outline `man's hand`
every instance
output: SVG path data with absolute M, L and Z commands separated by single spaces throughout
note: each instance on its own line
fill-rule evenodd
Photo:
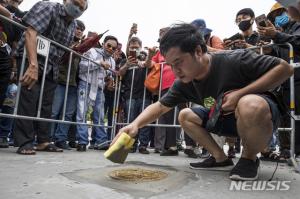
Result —
M 115 142 L 123 132 L 128 134 L 129 136 L 133 138 L 137 135 L 138 131 L 138 127 L 131 123 L 131 124 L 128 125 L 119 130 L 118 134 L 115 137 L 112 141 L 110 145 L 110 146 L 114 144 Z
M 153 55 L 154 57 L 158 51 L 158 48 L 154 46 L 155 47 L 150 48 L 146 47 L 144 48 L 148 50 L 148 59 L 152 59 Z
M 137 59 L 135 57 L 129 56 L 128 55 L 127 61 L 128 62 L 126 62 L 128 66 L 137 65 L 138 63 Z
M 236 90 L 234 91 L 230 91 L 224 94 L 222 109 L 225 112 L 231 112 L 235 110 L 238 103 L 238 102 L 242 96 L 242 93 L 241 95 L 240 90 Z
M 138 32 L 137 28 L 137 24 L 133 23 L 133 24 L 130 30 L 129 34 L 129 38 L 130 38 L 134 35 L 132 34 L 137 34 L 137 30 Z
M 101 61 L 100 64 L 105 70 L 108 70 L 110 67 L 110 63 L 106 61 Z
M 238 39 L 240 40 L 235 40 L 234 43 L 235 47 L 242 48 L 243 49 L 252 47 L 253 46 L 249 44 L 244 40 Z
M 37 65 L 33 64 L 30 64 L 22 78 L 20 80 L 22 84 L 22 86 L 28 86 L 28 90 L 32 90 L 31 89 L 37 81 L 38 79 L 38 65 L 36 64 Z
M 275 36 L 277 32 L 277 31 L 274 25 L 268 20 L 267 23 L 267 27 L 257 26 L 258 33 L 262 36 L 263 36 L 273 39 Z
M 223 46 L 225 50 L 230 50 L 234 42 L 234 41 L 227 39 L 225 39 L 223 43 Z

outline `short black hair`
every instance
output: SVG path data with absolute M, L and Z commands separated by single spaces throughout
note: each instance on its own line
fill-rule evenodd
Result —
M 238 12 L 236 15 L 236 19 L 239 15 L 248 15 L 252 18 L 256 17 L 255 16 L 254 11 L 250 8 L 244 8 L 239 11 Z
M 83 22 L 80 20 L 76 19 L 76 21 L 77 27 L 79 27 L 83 32 L 85 30 L 85 26 Z
M 173 25 L 169 31 L 162 37 L 160 44 L 160 52 L 161 52 L 163 56 L 165 56 L 169 49 L 173 47 L 179 47 L 182 52 L 186 52 L 191 54 L 193 55 L 197 46 L 201 47 L 203 53 L 207 52 L 207 47 L 205 42 L 201 34 L 193 25 L 187 23 L 183 23 L 181 24 L 177 24 Z
M 105 43 L 109 40 L 115 40 L 118 46 L 118 39 L 115 37 L 111 35 L 109 35 L 105 37 L 103 42 Z
M 128 46 L 129 45 L 132 43 L 137 42 L 140 46 L 141 47 L 142 47 L 142 43 L 141 39 L 140 39 L 137 37 L 131 37 L 128 42 Z

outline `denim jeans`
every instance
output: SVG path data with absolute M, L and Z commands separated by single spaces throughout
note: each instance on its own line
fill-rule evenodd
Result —
M 17 92 L 17 85 L 13 84 L 10 84 L 8 87 L 6 92 L 5 93 L 5 97 L 6 97 L 4 101 L 5 101 L 4 105 L 2 106 L 2 110 L 0 110 L 2 113 L 9 114 L 13 114 L 15 103 L 15 99 Z M 12 118 L 7 118 L 1 117 L 0 120 L 0 138 L 7 138 L 10 133 L 11 135 L 13 126 L 14 119 Z
M 89 92 L 86 93 L 86 85 L 88 84 L 84 81 L 80 81 L 79 83 L 77 95 L 78 95 L 77 110 L 77 114 L 76 118 L 77 122 L 86 122 L 85 120 L 88 110 L 88 102 L 87 104 L 88 99 L 86 100 L 86 95 L 87 93 L 87 99 L 89 96 L 88 97 Z M 105 97 L 103 92 L 101 88 L 98 88 L 96 99 L 93 107 L 93 112 L 92 119 L 94 124 L 98 124 L 99 120 L 100 121 L 100 125 L 104 125 L 104 107 Z M 87 145 L 89 141 L 88 138 L 88 126 L 86 125 L 77 125 L 77 133 L 78 143 Z M 103 127 L 98 127 L 94 126 L 95 134 L 95 144 L 100 144 L 108 140 L 107 135 Z M 89 83 L 87 91 L 91 90 L 90 89 L 90 85 Z
M 52 107 L 52 116 L 51 114 L 52 119 L 60 119 L 62 116 L 63 112 L 64 98 L 65 98 L 66 86 L 61 84 L 58 84 L 56 89 Z M 65 117 L 65 121 L 72 121 L 72 117 L 74 114 L 76 110 L 77 96 L 77 88 L 74 86 L 69 86 L 66 105 Z M 67 141 L 67 137 L 70 126 L 70 124 L 68 124 L 58 123 L 57 125 L 53 124 L 52 129 L 53 129 L 54 141 L 59 142 L 63 141 Z
M 150 140 L 150 134 L 151 128 L 149 127 L 144 127 L 140 129 L 138 134 L 136 138 L 136 140 L 134 144 L 134 148 L 137 148 L 138 140 L 139 142 L 139 147 L 147 147 Z M 143 99 L 132 99 L 131 102 L 130 109 L 129 122 L 132 122 L 143 110 Z M 129 109 L 129 104 L 130 100 L 129 99 L 124 103 L 126 103 L 125 110 L 125 122 L 127 122 L 128 115 Z M 145 101 L 144 108 L 145 108 L 150 105 L 150 101 L 149 99 L 145 99 Z
M 4 118 L 0 118 L 0 138 L 8 138 L 8 136 L 11 132 L 12 134 L 12 128 L 14 120 L 15 119 L 10 118 L 6 118 L 2 117 Z M 3 106 L 2 109 L 2 113 L 8 114 L 12 114 L 14 110 L 14 108 L 7 106 Z

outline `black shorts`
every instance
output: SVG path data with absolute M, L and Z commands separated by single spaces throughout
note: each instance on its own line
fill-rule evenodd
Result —
M 210 132 L 212 133 L 220 135 L 218 136 L 234 137 L 238 137 L 238 133 L 237 131 L 235 114 L 234 113 L 222 116 L 223 117 L 221 125 L 221 130 L 218 132 Z M 271 111 L 272 117 L 273 128 L 273 132 L 277 130 L 279 123 L 281 115 L 277 104 L 268 96 L 263 94 L 259 95 L 257 95 L 265 99 L 269 105 Z M 203 121 L 202 125 L 205 129 L 208 118 L 208 117 L 210 109 L 209 109 L 202 106 L 198 107 L 192 107 L 191 110 Z

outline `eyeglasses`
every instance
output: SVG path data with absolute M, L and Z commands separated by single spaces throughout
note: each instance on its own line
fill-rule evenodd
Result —
M 106 43 L 106 47 L 112 49 L 114 51 L 118 48 L 116 47 L 115 47 L 108 43 L 107 45 Z

